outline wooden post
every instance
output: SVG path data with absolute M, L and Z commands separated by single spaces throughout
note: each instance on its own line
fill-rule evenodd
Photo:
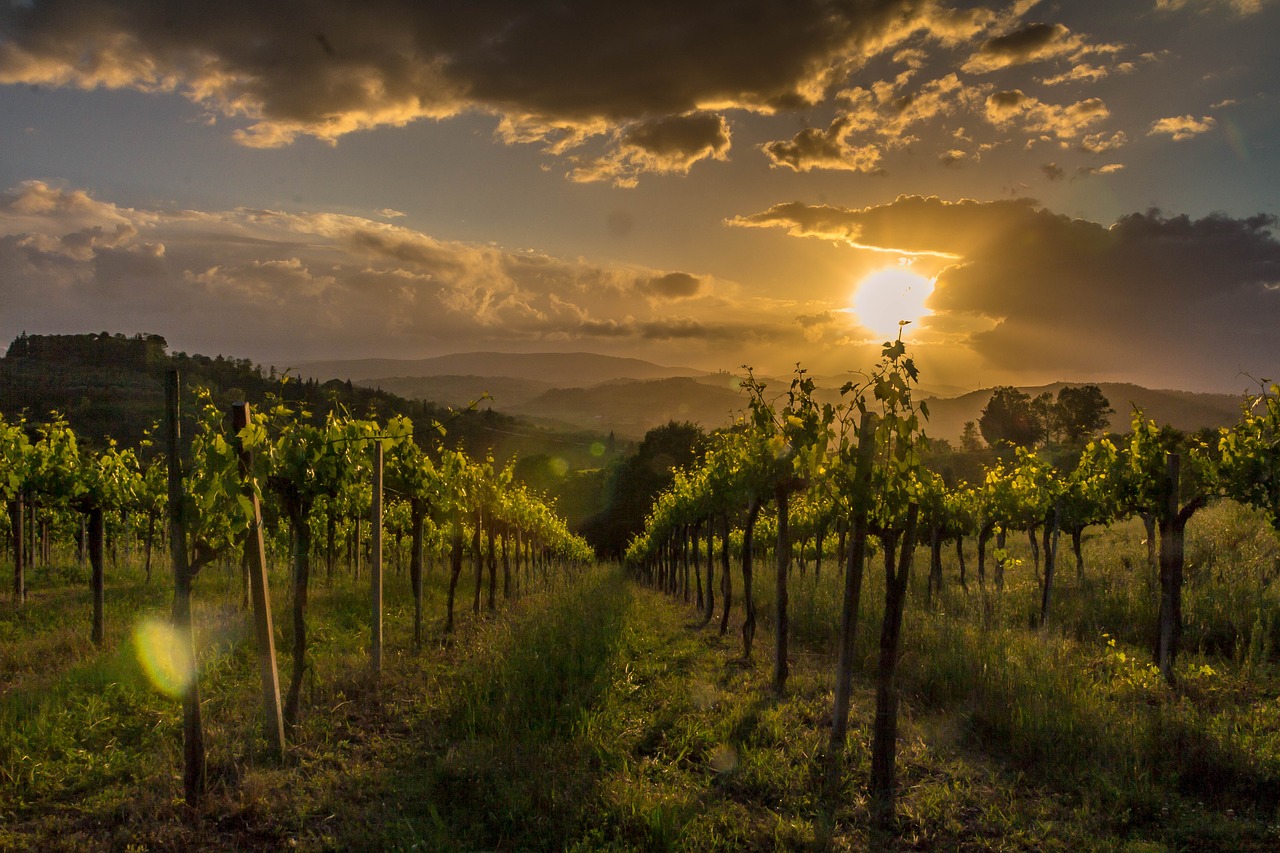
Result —
M 374 675 L 380 674 L 382 662 L 382 603 L 383 558 L 382 547 L 383 525 L 383 471 L 384 451 L 381 441 L 374 440 L 371 527 L 371 665 Z
M 191 669 L 183 674 L 187 684 L 183 695 L 184 717 L 184 793 L 187 804 L 193 807 L 198 805 L 204 794 L 206 783 L 206 762 L 197 674 L 196 656 L 190 606 L 190 596 L 193 579 L 186 551 L 186 534 L 183 510 L 184 488 L 181 456 L 180 389 L 179 371 L 170 369 L 166 378 L 166 447 L 168 458 L 168 504 L 170 549 L 175 581 L 175 590 L 172 618 L 178 642 L 183 646 Z
M 240 433 L 250 421 L 250 408 L 246 402 L 232 405 L 232 419 L 235 445 L 238 453 L 243 493 L 250 500 L 252 514 L 251 527 L 245 544 L 248 561 L 249 588 L 253 611 L 253 617 L 263 697 L 265 732 L 277 759 L 283 759 L 285 752 L 285 737 L 266 563 L 261 509 L 253 479 L 251 451 L 245 449 L 239 438 Z

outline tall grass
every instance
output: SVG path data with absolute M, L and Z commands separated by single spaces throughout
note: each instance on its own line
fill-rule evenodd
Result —
M 1139 522 L 1092 530 L 1084 542 L 1085 575 L 1079 580 L 1069 547 L 1060 547 L 1053 606 L 1048 624 L 1036 629 L 1041 590 L 1025 536 L 1011 535 L 1004 590 L 985 587 L 976 584 L 974 555 L 968 557 L 968 589 L 961 589 L 953 554 L 944 559 L 945 589 L 931 610 L 924 607 L 928 552 L 918 549 L 904 631 L 903 686 L 917 713 L 945 713 L 959 718 L 959 745 L 979 750 L 1004 765 L 1066 786 L 1081 798 L 1110 797 L 1105 809 L 1128 815 L 1167 795 L 1233 801 L 1238 809 L 1274 810 L 1280 777 L 1280 708 L 1265 691 L 1275 684 L 1273 669 L 1280 643 L 1275 615 L 1280 611 L 1276 540 L 1257 513 L 1229 501 L 1201 510 L 1188 526 L 1183 649 L 1178 688 L 1165 686 L 1150 665 L 1158 595 Z M 791 623 L 796 636 L 813 651 L 830 652 L 838 625 L 841 576 L 828 561 L 818 582 L 810 565 L 804 577 L 792 570 Z M 876 554 L 869 558 L 859 624 L 856 665 L 866 679 L 874 676 L 885 580 Z M 756 603 L 767 627 L 772 622 L 772 584 L 761 583 Z
M 755 661 L 740 660 L 741 579 L 729 636 L 722 637 L 683 604 L 625 583 L 618 568 L 602 566 L 551 582 L 477 618 L 464 606 L 454 635 L 441 633 L 446 579 L 439 568 L 426 578 L 427 643 L 414 649 L 408 573 L 386 572 L 385 657 L 381 680 L 369 674 L 368 578 L 315 579 L 309 618 L 314 667 L 304 686 L 304 716 L 281 766 L 262 747 L 256 666 L 236 570 L 220 566 L 205 570 L 195 588 L 196 619 L 211 777 L 210 804 L 194 815 L 181 806 L 181 706 L 155 690 L 143 674 L 128 635 L 137 619 L 168 615 L 172 584 L 159 568 L 150 586 L 132 563 L 108 570 L 106 646 L 90 644 L 88 583 L 75 566 L 33 571 L 29 604 L 0 603 L 0 848 L 299 847 L 305 849 L 773 849 L 867 847 L 865 780 L 883 592 L 879 554 L 869 560 L 859 626 L 849 772 L 835 802 L 824 800 L 820 769 L 829 723 L 841 575 L 832 561 L 791 576 L 793 675 L 784 698 L 768 689 L 773 584 L 756 583 L 761 628 Z M 1165 686 L 1149 665 L 1156 596 L 1138 523 L 1089 531 L 1083 583 L 1067 547 L 1060 551 L 1055 603 L 1047 626 L 1032 629 L 1040 592 L 1024 536 L 1011 536 L 1005 589 L 978 588 L 971 553 L 969 589 L 959 588 L 953 553 L 946 552 L 944 592 L 925 608 L 926 550 L 917 552 L 904 629 L 900 847 L 926 849 L 1088 849 L 1150 843 L 1157 849 L 1273 849 L 1280 820 L 1280 680 L 1276 668 L 1276 544 L 1255 513 L 1226 502 L 1201 511 L 1188 526 L 1185 648 L 1176 689 Z M 288 669 L 288 578 L 282 564 L 271 573 L 281 667 Z

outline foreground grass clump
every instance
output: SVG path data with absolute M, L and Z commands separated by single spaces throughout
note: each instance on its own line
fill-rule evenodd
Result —
M 311 616 L 314 667 L 305 683 L 302 718 L 283 766 L 269 761 L 261 744 L 256 667 L 234 572 L 202 576 L 195 601 L 212 790 L 206 803 L 194 812 L 181 804 L 180 707 L 147 681 L 129 638 L 132 624 L 168 610 L 170 591 L 126 566 L 111 577 L 106 648 L 88 644 L 89 594 L 61 572 L 36 577 L 27 607 L 0 610 L 0 849 L 778 850 L 783 849 L 1089 850 L 1273 850 L 1280 842 L 1280 686 L 1266 612 L 1273 612 L 1274 543 L 1248 534 L 1252 519 L 1230 507 L 1205 510 L 1206 525 L 1189 527 L 1188 645 L 1174 689 L 1152 674 L 1145 642 L 1152 614 L 1142 546 L 1130 527 L 1098 532 L 1086 542 L 1087 572 L 1082 584 L 1069 564 L 1060 567 L 1061 597 L 1046 628 L 1029 631 L 1025 617 L 1038 605 L 1034 566 L 1014 545 L 1004 590 L 959 587 L 950 564 L 943 597 L 929 610 L 915 587 L 906 615 L 897 829 L 888 837 L 871 836 L 866 794 L 882 579 L 869 572 L 861 623 L 847 769 L 834 796 L 824 795 L 822 772 L 834 680 L 830 653 L 839 576 L 830 566 L 794 578 L 792 676 L 785 696 L 772 696 L 767 617 L 754 660 L 742 660 L 736 615 L 724 638 L 683 603 L 630 583 L 616 567 L 557 574 L 489 615 L 462 611 L 456 634 L 441 633 L 445 578 L 427 577 L 428 642 L 414 650 L 407 577 L 387 575 L 384 674 L 375 680 L 368 671 L 367 587 L 344 574 L 314 587 Z M 282 669 L 287 666 L 285 577 L 273 575 Z M 761 616 L 768 617 L 770 584 L 758 584 Z

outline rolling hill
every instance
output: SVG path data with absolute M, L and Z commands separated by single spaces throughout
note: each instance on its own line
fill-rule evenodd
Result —
M 355 381 L 356 385 L 378 388 L 406 398 L 431 401 L 444 406 L 464 407 L 477 400 L 482 408 L 492 408 L 505 411 L 522 405 L 555 388 L 554 384 L 547 381 L 506 376 L 440 375 L 436 376 L 404 376 Z M 490 399 L 481 401 L 486 393 Z
M 705 371 L 682 367 L 669 367 L 634 358 L 624 358 L 586 353 L 525 353 L 469 352 L 416 360 L 394 359 L 367 359 L 307 362 L 296 366 L 296 372 L 304 378 L 341 379 L 366 384 L 389 377 L 465 376 L 504 377 L 544 382 L 556 387 L 585 387 L 619 379 L 646 380 L 707 375 Z
M 623 438 L 642 438 L 647 431 L 672 420 L 693 422 L 710 429 L 731 423 L 736 413 L 746 405 L 746 396 L 735 387 L 699 381 L 688 376 L 647 381 L 621 381 L 605 383 L 588 388 L 561 388 L 550 390 L 522 404 L 504 411 L 529 419 L 562 427 L 588 428 L 600 432 L 611 431 Z
M 640 438 L 649 429 L 673 419 L 692 421 L 710 429 L 729 424 L 746 403 L 736 375 L 657 365 L 643 360 L 582 353 L 516 353 L 474 352 L 417 360 L 372 359 L 308 363 L 298 369 L 303 376 L 344 379 L 404 396 L 451 406 L 464 406 L 487 392 L 493 397 L 483 406 L 556 426 L 609 431 L 630 438 Z M 1115 411 L 1109 429 L 1126 433 L 1133 406 L 1141 407 L 1148 417 L 1185 431 L 1229 425 L 1239 417 L 1241 396 L 1152 389 L 1125 383 L 1057 383 L 1019 388 L 1033 397 L 1045 392 L 1055 395 L 1066 385 L 1097 384 Z M 957 388 L 922 388 L 931 415 L 926 428 L 929 435 L 958 443 L 965 421 L 978 420 L 992 393 L 992 388 L 956 394 Z M 838 388 L 847 378 L 821 377 L 817 396 L 821 402 L 839 402 Z M 790 379 L 762 377 L 770 388 L 783 393 Z

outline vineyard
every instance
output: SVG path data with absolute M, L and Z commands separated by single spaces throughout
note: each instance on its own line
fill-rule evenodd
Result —
M 819 404 L 803 369 L 779 397 L 748 372 L 751 407 L 735 427 L 712 433 L 658 499 L 620 567 L 596 563 L 590 547 L 507 467 L 448 449 L 401 417 L 359 419 L 335 410 L 320 420 L 286 401 L 224 409 L 170 377 L 168 416 L 141 448 L 89 452 L 64 420 L 0 422 L 0 491 L 13 595 L 0 620 L 0 848 L 789 849 L 1273 849 L 1280 840 L 1279 592 L 1280 400 L 1274 389 L 1246 403 L 1239 423 L 1204 442 L 1173 434 L 1134 411 L 1128 436 L 1083 440 L 1071 464 L 1058 467 L 1025 447 L 1003 453 L 978 483 L 949 483 L 922 463 L 928 412 L 914 397 L 917 369 L 898 341 L 869 375 L 844 386 L 841 405 Z

